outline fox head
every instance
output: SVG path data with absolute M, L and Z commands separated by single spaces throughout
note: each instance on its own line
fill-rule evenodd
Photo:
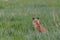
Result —
M 39 22 L 39 18 L 32 18 L 33 24 L 35 27 L 38 22 L 39 25 L 40 20 Z
M 35 23 L 39 23 L 39 18 L 32 18 L 34 24 Z

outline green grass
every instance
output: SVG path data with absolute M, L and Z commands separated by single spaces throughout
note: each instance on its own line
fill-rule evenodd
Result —
M 58 0 L 45 0 L 47 1 L 43 0 L 36 0 L 38 1 L 34 0 L 16 0 L 18 1 L 14 0 L 16 1 L 12 0 L 10 1 L 11 0 L 7 1 L 0 1 L 0 40 L 60 40 L 60 17 L 59 19 L 60 15 L 60 1 Z M 38 16 L 40 19 L 40 21 L 42 25 L 46 27 L 47 31 L 46 33 L 42 33 L 35 30 L 33 24 L 32 23 L 32 19 L 33 17 L 37 18 Z

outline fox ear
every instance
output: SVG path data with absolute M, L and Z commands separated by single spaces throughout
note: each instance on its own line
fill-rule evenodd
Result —
M 38 18 L 37 18 L 38 20 L 40 19 Z
M 34 20 L 36 18 L 31 18 Z

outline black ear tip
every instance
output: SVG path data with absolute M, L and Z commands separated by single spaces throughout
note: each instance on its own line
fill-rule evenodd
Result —
M 34 20 L 36 18 L 31 18 Z
M 39 19 L 38 17 L 37 19 Z

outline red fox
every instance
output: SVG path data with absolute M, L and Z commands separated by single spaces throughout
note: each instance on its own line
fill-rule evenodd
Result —
M 46 32 L 47 31 L 45 27 L 43 27 L 40 23 L 39 18 L 32 18 L 33 20 L 32 19 L 34 27 L 39 31 L 42 32 Z

